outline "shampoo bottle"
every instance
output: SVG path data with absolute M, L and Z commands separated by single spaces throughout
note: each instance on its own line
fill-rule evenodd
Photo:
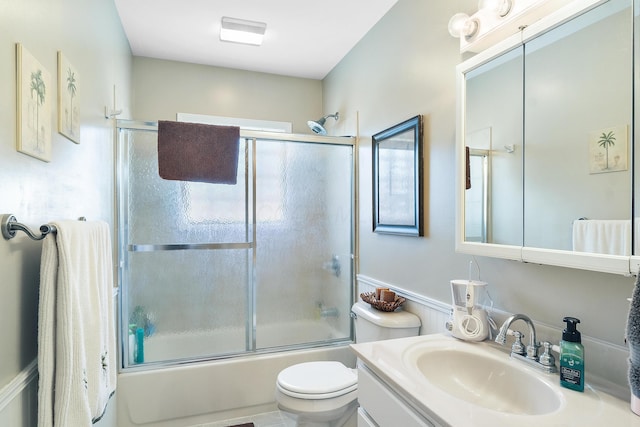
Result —
M 563 331 L 562 339 L 560 343 L 560 384 L 564 387 L 581 392 L 584 391 L 584 349 L 581 343 L 581 333 L 577 331 L 576 327 L 580 320 L 572 317 L 566 317 L 562 320 L 566 323 L 566 327 Z
M 144 329 L 139 327 L 136 331 L 136 353 L 135 362 L 138 363 L 144 363 Z

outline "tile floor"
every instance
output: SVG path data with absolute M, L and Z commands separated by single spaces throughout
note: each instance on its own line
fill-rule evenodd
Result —
M 253 422 L 256 427 L 295 427 L 295 423 L 294 420 L 288 417 L 279 411 L 274 411 L 251 416 L 204 424 L 200 424 L 191 427 L 226 427 L 246 423 Z

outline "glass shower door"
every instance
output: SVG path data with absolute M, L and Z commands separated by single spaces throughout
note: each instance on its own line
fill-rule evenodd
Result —
M 353 144 L 248 138 L 241 138 L 237 185 L 231 185 L 162 180 L 158 175 L 156 126 L 152 123 L 118 128 L 118 215 L 123 361 L 124 367 L 156 365 L 319 345 L 351 339 L 350 309 L 353 299 Z
M 350 338 L 350 309 L 353 291 L 352 285 L 353 271 L 352 254 L 353 146 L 281 141 L 257 141 L 256 167 L 256 349 L 343 340 Z
M 123 335 L 127 334 L 125 358 L 129 365 L 243 352 L 247 349 L 246 324 L 250 305 L 247 297 L 251 274 L 252 244 L 249 238 L 248 213 L 251 209 L 247 195 L 246 141 L 241 141 L 237 185 L 210 185 L 194 182 L 162 180 L 158 175 L 157 156 L 157 131 L 153 130 L 119 129 L 120 171 L 119 208 L 121 253 L 122 315 Z

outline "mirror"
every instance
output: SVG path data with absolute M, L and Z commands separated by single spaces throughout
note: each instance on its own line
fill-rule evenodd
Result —
M 458 130 L 458 169 L 459 173 L 457 251 L 462 252 L 579 268 L 628 274 L 631 249 L 632 152 L 631 147 L 633 68 L 632 0 L 611 0 L 585 12 L 573 10 L 557 13 L 523 29 L 521 33 L 473 57 L 458 67 L 459 105 Z
M 469 155 L 465 160 L 469 168 L 469 181 L 465 186 L 465 241 L 523 246 L 523 204 L 522 139 L 523 47 L 520 46 L 471 71 L 466 74 L 466 102 L 465 143 Z
M 633 274 L 640 274 L 640 235 L 639 231 L 640 219 L 638 218 L 640 210 L 640 197 L 633 197 L 634 202 L 633 207 L 633 232 L 632 249 L 633 255 L 630 264 L 630 272 Z M 635 70 L 640 70 L 640 16 L 634 13 L 633 38 L 634 42 L 633 63 Z M 640 111 L 640 86 L 634 83 L 634 111 Z M 635 195 L 635 189 L 640 189 L 640 173 L 634 172 L 634 179 L 633 186 Z M 632 153 L 634 153 L 633 165 L 640 165 L 640 150 L 632 149 Z M 634 115 L 633 120 L 633 129 L 637 129 L 636 124 L 639 121 L 638 116 Z M 635 142 L 635 138 L 633 138 L 633 146 Z
M 373 232 L 395 234 L 414 236 L 423 236 L 423 230 L 422 167 L 422 116 L 419 115 L 372 136 L 373 145 Z
M 632 116 L 632 34 L 631 5 L 629 0 L 612 0 L 526 43 L 524 86 L 525 194 L 524 205 L 524 246 L 572 251 L 629 256 L 631 247 L 631 173 L 629 132 Z

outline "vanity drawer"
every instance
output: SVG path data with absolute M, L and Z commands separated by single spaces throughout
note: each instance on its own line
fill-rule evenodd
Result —
M 360 412 L 358 418 L 358 427 L 368 427 L 372 425 L 382 427 L 435 427 L 435 425 L 427 420 L 408 405 L 394 392 L 371 373 L 367 369 L 360 365 L 358 368 L 358 398 L 359 404 L 373 420 L 374 424 L 364 422 L 370 422 L 363 417 L 363 424 L 360 423 L 361 417 Z

